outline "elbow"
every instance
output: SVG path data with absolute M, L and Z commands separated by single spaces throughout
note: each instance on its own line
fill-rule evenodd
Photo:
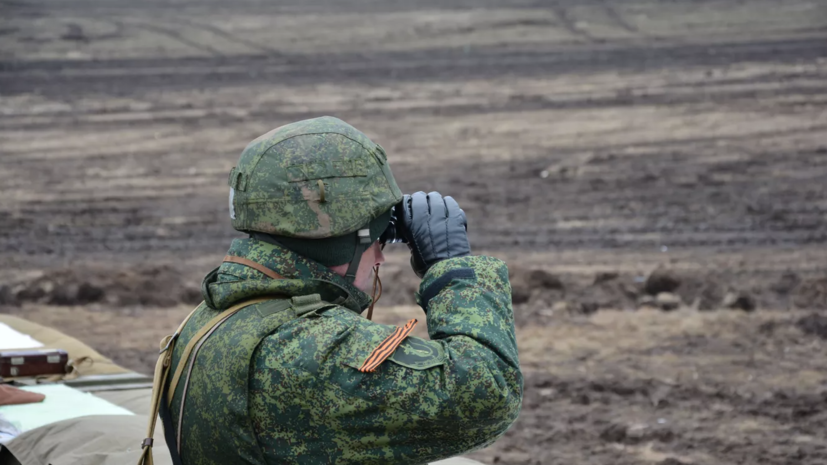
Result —
M 478 449 L 486 447 L 492 444 L 498 439 L 503 436 L 516 421 L 520 413 L 522 402 L 521 396 L 513 395 L 501 395 L 494 399 L 489 399 L 483 408 L 467 406 L 468 410 L 473 412 L 466 424 L 468 425 L 464 433 L 473 443 L 473 449 Z
M 489 443 L 505 433 L 508 428 L 516 421 L 521 411 L 523 392 L 523 380 L 519 371 L 505 373 L 495 370 L 484 370 L 488 372 L 483 376 L 461 396 L 462 401 L 455 403 L 453 415 L 463 418 L 466 424 L 476 426 L 478 431 L 481 435 L 480 443 Z
M 509 369 L 503 370 L 494 370 L 488 369 L 488 375 L 492 381 L 489 396 L 493 400 L 489 416 L 491 421 L 495 421 L 499 420 L 505 426 L 503 432 L 517 420 L 521 410 L 523 395 L 523 380 L 522 373 L 518 370 Z
M 501 429 L 498 436 L 504 433 L 517 419 L 521 411 L 522 403 L 522 382 L 520 382 L 518 387 L 508 389 L 506 394 L 501 395 L 493 407 L 489 415 L 489 420 L 493 423 L 498 423 Z

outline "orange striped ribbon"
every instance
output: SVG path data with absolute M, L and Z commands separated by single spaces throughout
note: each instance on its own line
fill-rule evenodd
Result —
M 361 372 L 372 372 L 384 361 L 390 356 L 401 343 L 413 330 L 418 322 L 415 318 L 406 323 L 405 327 L 399 327 L 377 347 L 372 351 L 359 370 Z

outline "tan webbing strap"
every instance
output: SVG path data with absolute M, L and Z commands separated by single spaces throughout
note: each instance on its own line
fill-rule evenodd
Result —
M 258 263 L 248 259 L 241 257 L 234 256 L 230 255 L 226 255 L 223 260 L 223 262 L 227 262 L 239 264 L 252 268 L 273 279 L 286 279 L 274 271 Z
M 160 406 L 162 389 L 168 375 L 170 363 L 175 341 L 183 328 L 200 306 L 199 305 L 185 318 L 173 335 L 166 336 L 161 340 L 160 347 L 160 352 L 154 372 L 149 418 L 146 436 L 142 443 L 142 453 L 138 461 L 138 465 L 154 465 L 154 459 L 152 454 L 153 438 L 159 410 Z
M 173 335 L 167 336 L 161 340 L 159 357 L 155 367 L 148 425 L 146 436 L 142 443 L 142 453 L 137 465 L 154 465 L 154 460 L 152 452 L 154 434 L 162 397 L 162 391 L 168 377 L 171 364 L 171 360 L 176 340 L 186 324 L 200 306 L 199 304 L 183 321 Z M 180 373 L 185 365 L 194 344 L 212 327 L 220 321 L 249 305 L 270 299 L 272 298 L 261 298 L 243 302 L 221 313 L 212 319 L 200 330 L 196 334 L 185 349 L 185 353 L 176 372 L 175 386 L 178 378 L 180 378 Z
M 257 303 L 273 299 L 273 297 L 265 297 L 242 302 L 219 313 L 198 330 L 188 343 L 183 352 L 179 363 L 176 369 L 167 392 L 168 407 L 171 404 L 174 393 L 181 376 L 186 366 L 190 355 L 200 339 L 212 329 L 217 324 L 221 321 L 248 306 Z

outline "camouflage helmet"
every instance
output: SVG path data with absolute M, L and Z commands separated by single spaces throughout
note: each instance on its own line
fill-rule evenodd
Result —
M 230 172 L 230 215 L 234 229 L 252 234 L 257 238 L 271 238 L 286 247 L 330 267 L 350 262 L 357 252 L 361 256 L 358 245 L 367 243 L 368 229 L 371 243 L 379 237 L 388 223 L 390 209 L 403 198 L 391 172 L 384 149 L 355 128 L 337 118 L 327 116 L 292 123 L 275 129 L 250 142 L 241 154 L 238 164 Z

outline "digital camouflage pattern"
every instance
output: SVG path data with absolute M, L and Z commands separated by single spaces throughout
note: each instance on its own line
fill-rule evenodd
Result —
M 232 169 L 229 178 L 232 227 L 241 231 L 253 231 L 288 237 L 315 239 L 342 236 L 355 231 L 385 212 L 401 200 L 402 196 L 388 165 L 385 151 L 357 129 L 334 117 L 321 117 L 293 123 L 277 128 L 252 141 L 243 151 L 237 166 Z
M 504 433 L 520 413 L 523 383 L 517 352 L 507 268 L 503 262 L 486 256 L 454 258 L 436 264 L 424 277 L 417 298 L 425 310 L 431 341 L 409 336 L 375 372 L 363 373 L 358 370 L 368 356 L 396 327 L 371 322 L 359 315 L 371 298 L 328 269 L 280 247 L 252 239 L 235 239 L 228 254 L 252 259 L 286 277 L 275 281 L 246 266 L 226 262 L 204 280 L 205 301 L 183 330 L 173 356 L 172 371 L 181 363 L 181 352 L 196 331 L 220 311 L 244 300 L 271 295 L 275 299 L 248 307 L 231 317 L 206 340 L 196 358 L 183 410 L 182 456 L 184 464 L 267 463 L 326 464 L 422 464 L 487 446 Z M 172 422 L 164 428 L 177 428 L 185 382 L 181 382 L 171 402 Z M 310 303 L 302 312 L 291 308 L 289 298 L 319 293 L 323 302 Z

